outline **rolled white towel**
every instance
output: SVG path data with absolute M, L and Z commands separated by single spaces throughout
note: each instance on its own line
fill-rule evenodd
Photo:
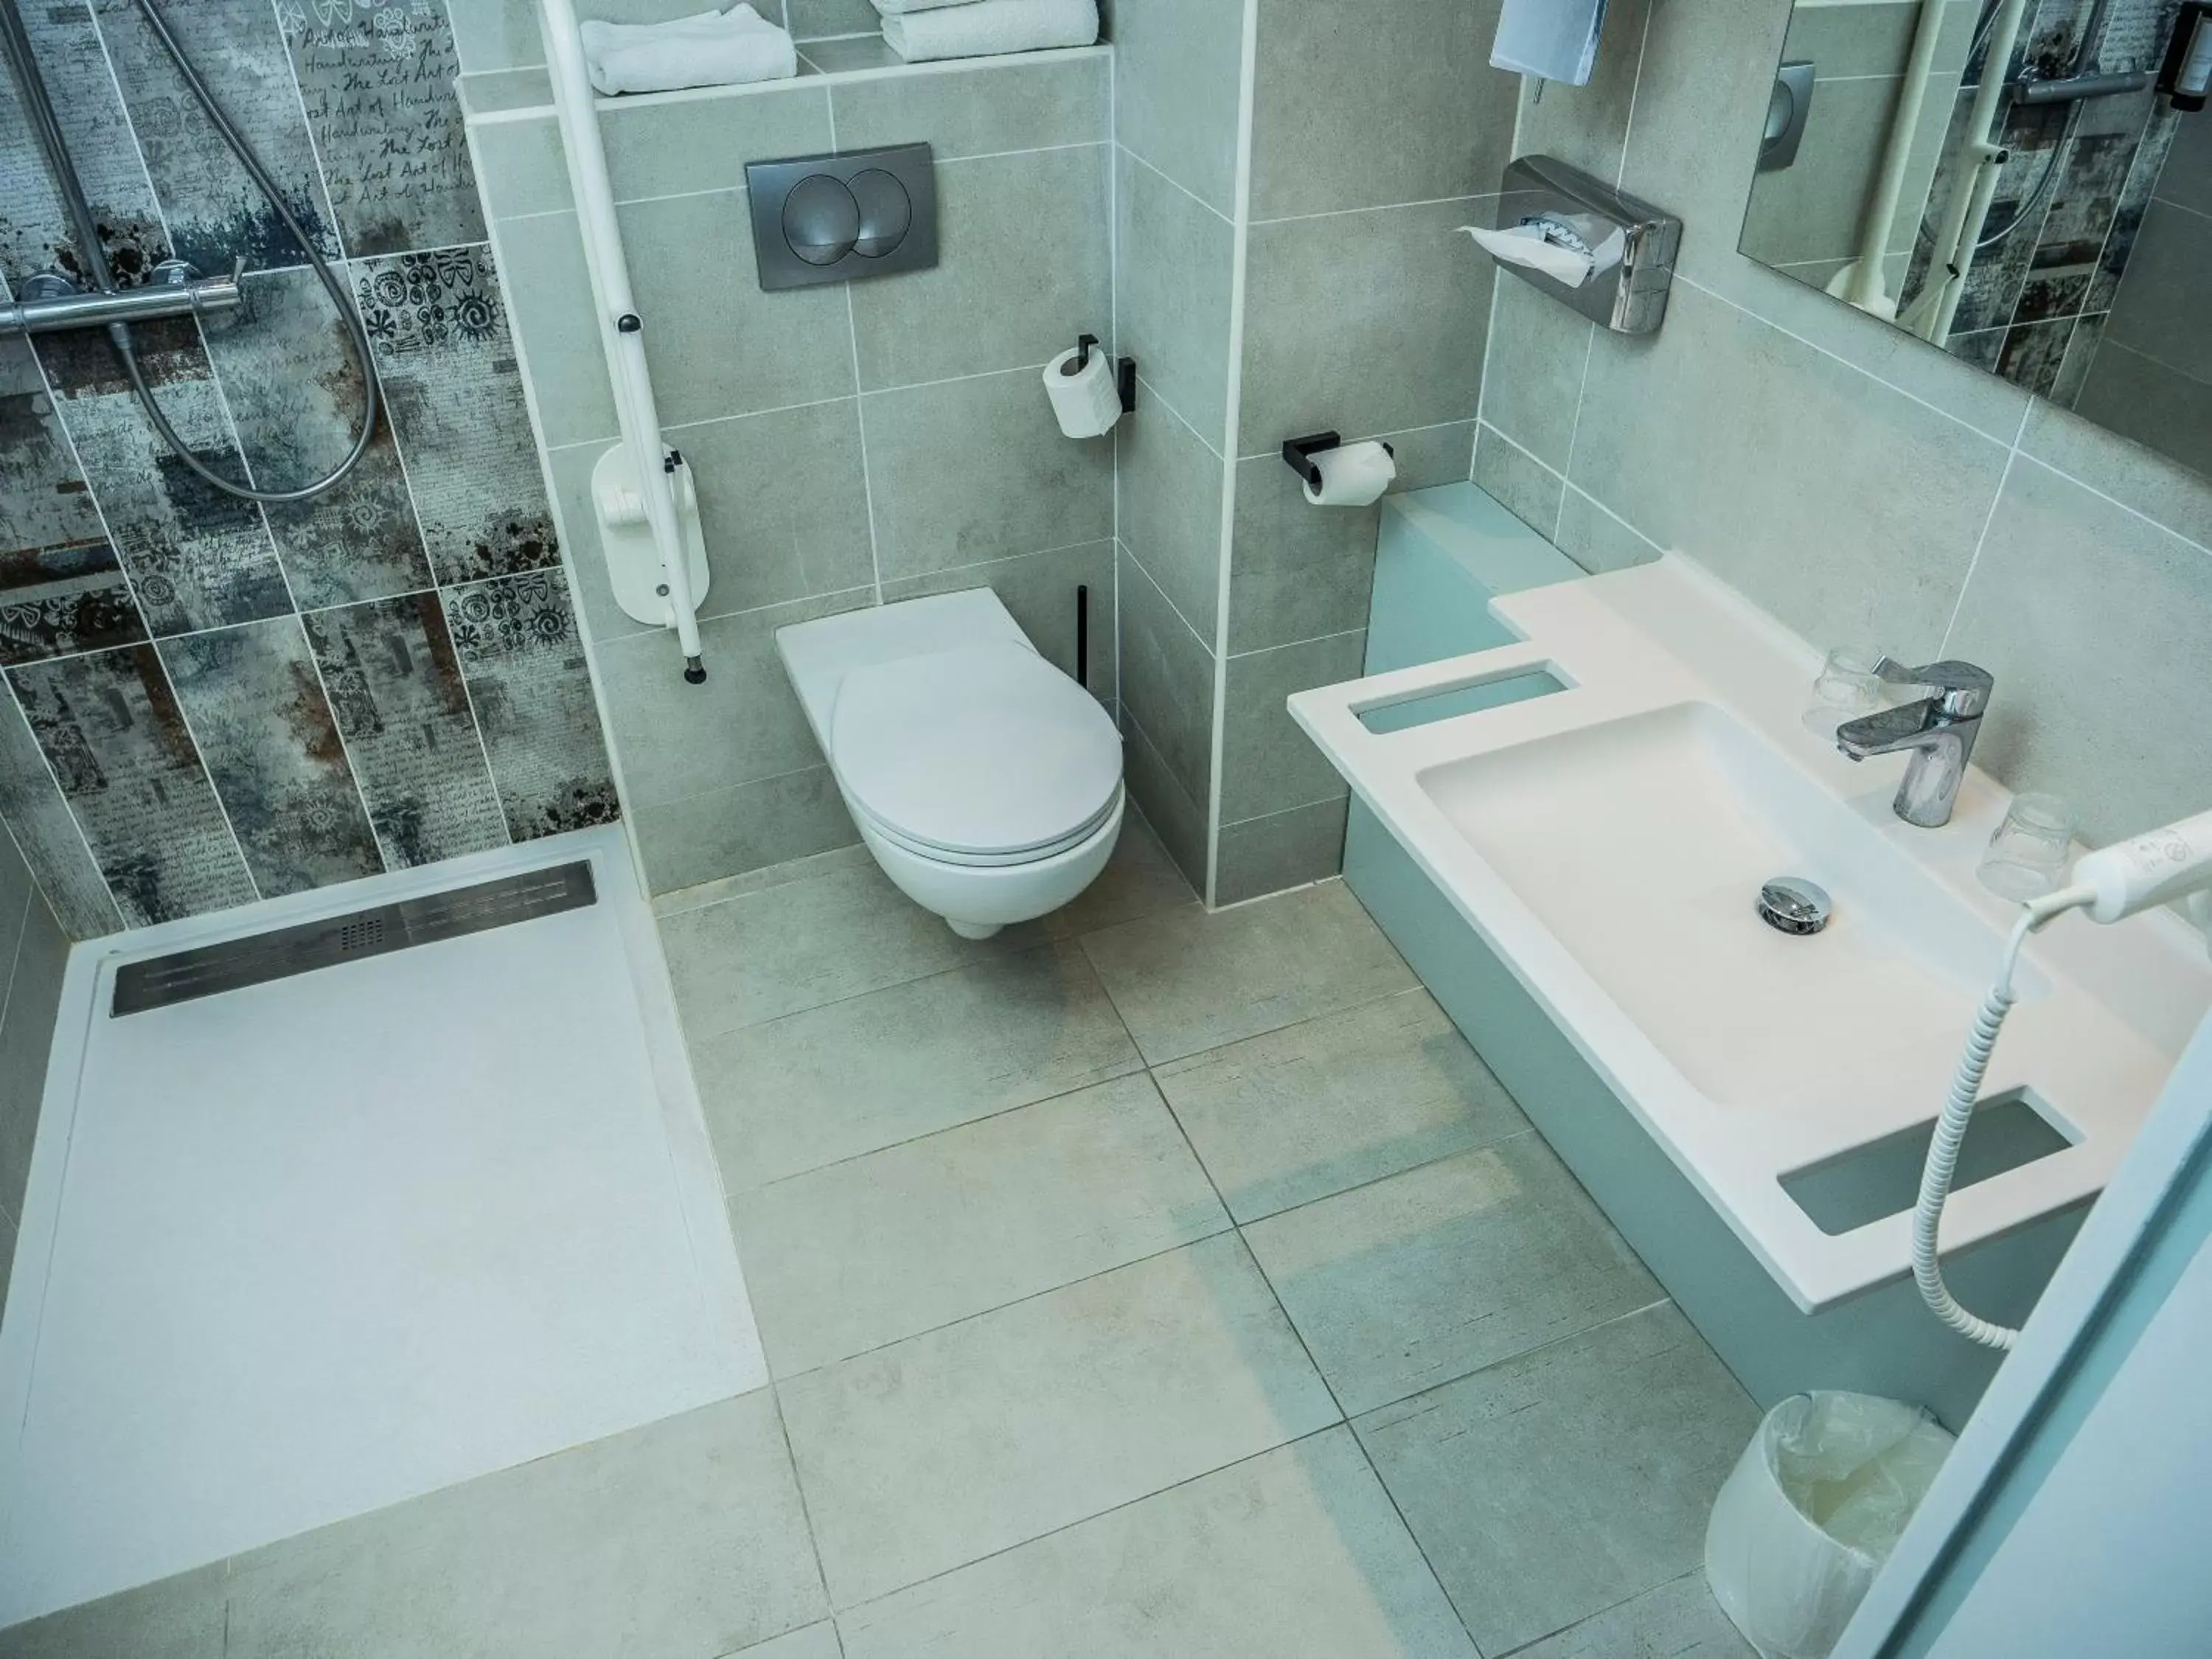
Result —
M 897 0 L 873 0 L 883 18 L 883 37 L 896 55 L 910 63 L 1094 45 L 1099 37 L 1099 21 L 1096 0 L 975 0 L 908 13 L 888 9 Z
M 710 11 L 655 25 L 617 25 L 594 20 L 581 23 L 580 34 L 592 85 L 602 94 L 649 92 L 787 78 L 797 73 L 797 55 L 789 33 L 760 17 L 750 3 L 739 3 L 726 12 Z

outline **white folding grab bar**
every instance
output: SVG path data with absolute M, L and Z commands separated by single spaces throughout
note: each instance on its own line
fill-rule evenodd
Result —
M 642 319 L 635 305 L 578 26 L 571 0 L 539 0 L 540 17 L 555 104 L 623 440 L 630 454 L 647 523 L 659 559 L 670 617 L 685 660 L 684 678 L 696 684 L 706 678 L 685 545 L 677 516 L 674 476 L 682 459 L 664 443 L 645 354 Z

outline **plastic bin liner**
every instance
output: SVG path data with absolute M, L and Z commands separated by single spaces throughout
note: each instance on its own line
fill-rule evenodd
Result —
M 1954 1437 L 1918 1407 L 1877 1397 L 1843 1392 L 1817 1392 L 1786 1399 L 1769 1413 L 1717 1498 L 1705 1546 L 1706 1577 L 1718 1604 L 1764 1659 L 1826 1659 L 1947 1457 Z

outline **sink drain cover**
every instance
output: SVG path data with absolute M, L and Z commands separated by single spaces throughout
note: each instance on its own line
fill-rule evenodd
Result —
M 1784 876 L 1768 882 L 1761 888 L 1758 902 L 1759 915 L 1767 924 L 1785 933 L 1808 935 L 1820 932 L 1829 922 L 1832 902 L 1825 889 L 1806 878 Z

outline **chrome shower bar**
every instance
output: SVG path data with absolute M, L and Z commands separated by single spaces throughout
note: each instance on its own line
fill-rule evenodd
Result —
M 24 298 L 0 301 L 0 338 L 187 315 L 200 316 L 235 309 L 241 302 L 241 264 L 226 275 L 204 278 L 182 261 L 170 261 L 155 270 L 154 283 L 145 287 L 103 292 L 75 290 L 55 273 L 41 273 L 27 285 Z

